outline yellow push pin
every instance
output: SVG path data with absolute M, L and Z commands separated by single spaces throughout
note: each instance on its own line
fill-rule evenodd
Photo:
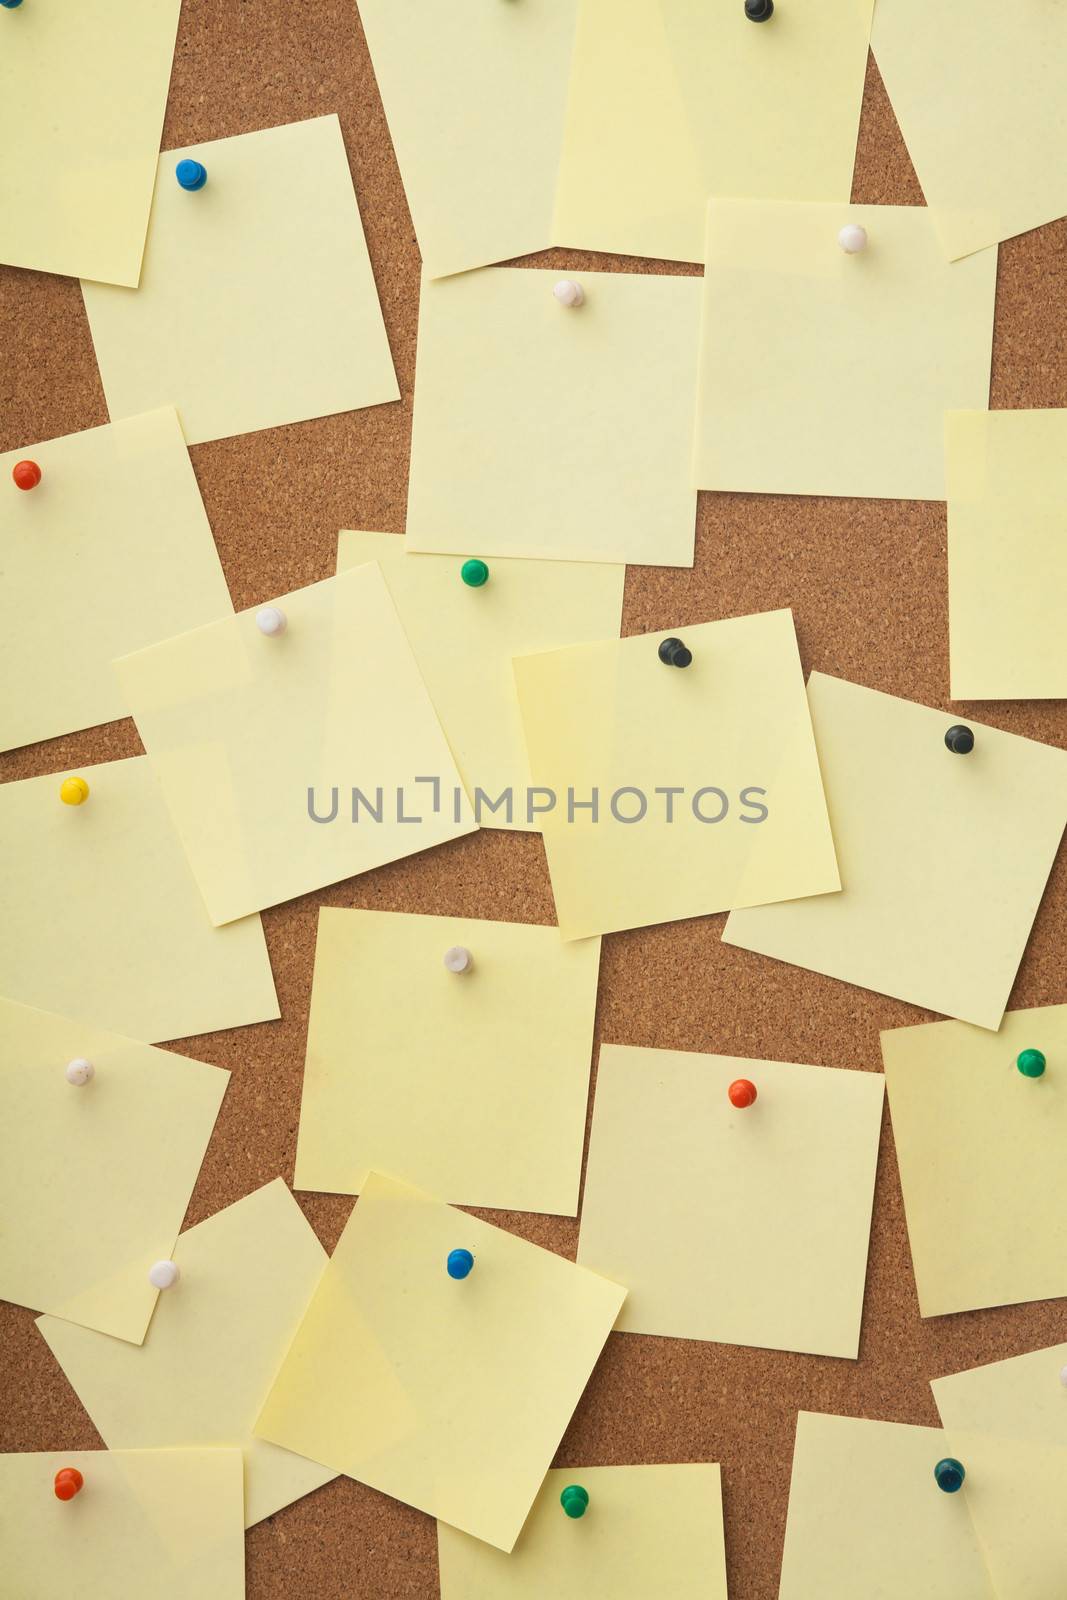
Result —
M 88 783 L 81 776 L 75 776 L 64 779 L 60 788 L 60 797 L 63 803 L 74 806 L 81 805 L 88 799 L 90 791 Z

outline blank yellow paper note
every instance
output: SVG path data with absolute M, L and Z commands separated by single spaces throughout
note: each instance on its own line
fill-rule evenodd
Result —
M 255 1429 L 259 1435 L 328 1465 L 506 1551 L 512 1548 L 624 1299 L 626 1290 L 562 1258 L 376 1173 L 367 1180 Z M 474 1268 L 465 1280 L 453 1280 L 445 1270 L 448 1254 L 459 1247 L 474 1254 Z
M 600 1055 L 578 1257 L 583 1264 L 629 1286 L 618 1330 L 853 1358 L 858 1350 L 883 1094 L 881 1074 L 759 1060 L 603 1045 Z M 757 1101 L 743 1110 L 731 1104 L 727 1088 L 740 1077 L 755 1084 Z
M 677 1600 L 727 1600 L 719 1467 L 712 1464 L 572 1467 L 550 1470 L 510 1556 L 443 1523 L 437 1524 L 441 1600 L 615 1600 L 646 1600 L 655 1595 Z M 570 1484 L 579 1484 L 589 1493 L 589 1507 L 580 1521 L 569 1518 L 560 1505 L 560 1493 Z
M 1034 0 L 1007 9 L 997 0 L 968 0 L 965 28 L 951 8 L 929 5 L 926 0 L 879 0 L 872 35 L 872 48 L 944 250 L 954 259 L 1055 219 L 1067 212 L 1067 123 L 1063 115 L 1063 91 L 1067 65 L 1067 13 L 1061 4 Z
M 474 590 L 463 583 L 457 557 L 405 554 L 405 540 L 383 533 L 342 532 L 339 539 L 338 571 L 377 559 L 481 826 L 528 829 L 537 825 L 527 819 L 528 768 L 512 670 L 512 656 L 619 634 L 626 568 L 620 565 L 493 559 L 488 584 Z M 508 793 L 513 797 L 494 810 L 490 806 Z
M 83 282 L 85 304 L 110 415 L 121 418 L 165 404 L 175 404 L 189 445 L 400 399 L 339 123 L 333 115 L 172 151 L 161 155 L 140 286 L 137 292 Z M 203 190 L 188 193 L 177 184 L 174 168 L 186 156 L 203 163 L 209 176 Z
M 954 699 L 1067 698 L 1067 633 L 1063 625 L 1062 597 L 1067 587 L 1067 410 L 951 412 L 946 418 L 951 690 Z
M 95 0 L 89 5 L 28 2 L 4 14 L 0 49 L 0 147 L 7 153 L 0 176 L 0 261 L 22 267 L 136 287 L 140 271 L 181 0 Z
M 143 1339 L 158 1295 L 147 1279 L 152 1262 L 170 1257 L 229 1078 L 226 1071 L 105 1032 L 98 1027 L 0 999 L 0 1247 L 0 1298 L 69 1320 L 56 1326 L 100 1330 L 118 1350 L 131 1351 Z M 68 1084 L 64 1069 L 76 1057 L 92 1061 L 96 1075 L 84 1087 Z M 92 1225 L 71 1223 L 84 1204 Z
M 727 922 L 723 941 L 989 1028 L 998 1028 L 1067 819 L 1067 752 L 967 720 L 976 742 L 970 755 L 952 754 L 943 742 L 954 716 L 814 672 L 807 690 L 843 886 L 840 894 L 734 912 Z
M 492 0 L 451 0 L 359 0 L 359 9 L 427 275 L 438 277 L 541 250 L 552 242 L 552 211 L 577 0 Z
M 288 620 L 284 633 L 265 637 L 252 609 L 120 660 L 114 665 L 213 922 L 220 924 L 471 832 L 475 827 L 447 744 L 379 569 L 374 563 L 281 597 L 276 603 Z M 370 801 L 370 809 L 352 801 L 353 785 Z
M 954 1453 L 950 1437 L 938 1429 L 803 1412 L 798 1416 L 779 1600 L 956 1600 L 995 1600 L 968 1509 L 966 1490 L 951 1495 L 939 1489 L 932 1473 L 937 1461 Z
M 23 1600 L 57 1600 L 66 1595 L 88 1600 L 239 1600 L 245 1595 L 240 1451 L 192 1449 L 9 1454 L 0 1456 L 0 1540 L 4 1546 L 4 1592 Z M 73 1467 L 83 1475 L 84 1487 L 71 1501 L 61 1502 L 53 1492 L 54 1476 L 62 1467 Z
M 0 480 L 6 493 L 4 580 L 0 601 L 0 749 L 12 748 L 125 717 L 129 712 L 111 667 L 112 658 L 233 611 L 229 594 L 175 412 L 170 408 L 0 455 Z M 13 464 L 28 456 L 42 469 L 42 481 L 32 492 L 9 494 Z
M 587 273 L 580 277 L 585 305 L 567 310 L 552 295 L 559 272 L 510 269 L 470 274 L 442 282 L 424 281 L 421 298 L 407 526 L 409 550 L 674 566 L 692 566 L 696 500 L 689 482 L 688 452 L 696 378 L 700 283 L 694 278 Z
M 181 1270 L 180 1283 L 161 1297 L 143 1345 L 138 1348 L 45 1315 L 37 1325 L 101 1436 L 111 1449 L 204 1446 L 239 1448 L 244 1454 L 244 1526 L 251 1526 L 333 1478 L 334 1472 L 252 1436 L 252 1427 L 326 1264 L 326 1254 L 283 1181 L 278 1179 L 182 1234 L 175 1247 L 158 1253 L 172 1257 Z
M 545 809 L 542 826 L 561 933 L 567 939 L 718 912 L 730 907 L 837 890 L 839 882 L 791 615 L 784 610 L 681 629 L 694 661 L 682 671 L 666 665 L 657 656 L 664 635 L 637 636 L 516 659 L 515 674 L 537 804 Z
M 1067 1388 L 1059 1376 L 1067 1364 L 1067 1342 L 930 1381 L 943 1426 L 947 1429 L 992 1434 L 1029 1440 L 1067 1451 Z
M 982 409 L 988 402 L 997 253 L 988 249 L 961 263 L 949 264 L 926 209 L 714 200 L 709 205 L 698 401 L 693 463 L 696 486 L 711 490 L 929 500 L 944 500 L 943 413 L 949 409 Z M 841 250 L 837 233 L 850 222 L 867 229 L 868 248 L 852 256 Z
M 955 1021 L 884 1031 L 881 1040 L 912 1254 L 922 1315 L 928 1316 L 1067 1295 L 1064 1150 L 1067 1145 L 1067 1005 L 1008 1012 L 996 1035 Z M 1042 1051 L 1048 1064 L 1044 1075 L 1034 1080 L 1017 1070 L 1017 1057 L 1028 1048 Z M 952 1223 L 946 1226 L 946 1195 L 952 1195 Z
M 952 1430 L 945 1430 L 953 1456 L 964 1464 L 967 1475 L 959 1498 L 965 1498 L 997 1600 L 1062 1600 L 1067 1569 L 1067 1536 L 1064 1529 L 1063 1508 L 1067 1490 L 1067 1451 L 1034 1440 Z
M 577 1212 L 599 960 L 599 939 L 563 944 L 556 928 L 348 909 L 320 909 L 294 1187 L 357 1194 L 370 1170 L 387 1170 L 456 1204 L 572 1215 Z M 443 957 L 454 946 L 470 950 L 474 967 L 461 975 L 445 969 Z
M 91 790 L 87 802 L 74 807 L 60 801 L 61 772 L 0 786 L 0 876 L 5 886 L 5 914 L 0 920 L 0 994 L 152 1043 L 274 1019 L 280 1014 L 259 917 L 250 917 L 225 929 L 212 928 L 148 759 L 138 757 L 80 769 Z

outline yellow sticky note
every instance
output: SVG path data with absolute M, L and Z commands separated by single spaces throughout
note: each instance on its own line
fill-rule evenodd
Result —
M 1067 410 L 951 412 L 946 418 L 949 601 L 952 697 L 966 700 L 1067 698 L 1067 642 L 1059 600 L 1067 586 Z
M 25 4 L 5 14 L 0 60 L 0 145 L 8 154 L 0 179 L 0 261 L 16 266 L 136 287 L 141 266 L 181 0 L 96 0 L 90 5 Z
M 841 894 L 733 912 L 727 923 L 723 941 L 992 1029 L 998 1028 L 1067 819 L 1067 752 L 967 720 L 976 740 L 970 755 L 953 754 L 943 742 L 954 716 L 818 673 L 811 674 L 808 696 L 842 879 Z
M 949 1430 L 1000 1435 L 1067 1450 L 1067 1388 L 1059 1375 L 1067 1365 L 1067 1342 L 930 1381 L 943 1426 Z
M 137 757 L 79 769 L 89 785 L 89 798 L 77 807 L 62 803 L 59 792 L 64 773 L 49 774 L 0 786 L 0 876 L 5 886 L 5 914 L 0 920 L 0 994 L 153 1043 L 278 1018 L 278 1005 L 260 919 L 252 916 L 225 929 L 212 928 L 148 759 Z
M 717 912 L 733 906 L 835 891 L 839 882 L 791 614 L 780 611 L 683 628 L 680 636 L 694 658 L 682 671 L 661 662 L 657 651 L 666 634 L 638 636 L 516 658 L 514 670 L 561 933 L 568 939 Z
M 372 1174 L 367 1180 L 255 1428 L 260 1436 L 324 1463 L 506 1551 L 512 1548 L 625 1296 L 624 1288 L 388 1177 Z M 465 1249 L 474 1256 L 473 1270 L 463 1281 L 450 1278 L 445 1264 L 452 1249 Z
M 180 1282 L 160 1298 L 143 1345 L 136 1347 L 46 1315 L 36 1324 L 101 1436 L 111 1449 L 204 1446 L 240 1448 L 244 1457 L 244 1526 L 249 1527 L 333 1478 L 333 1471 L 251 1435 L 252 1427 L 326 1264 L 326 1254 L 283 1181 L 278 1179 L 185 1232 L 166 1252 L 180 1268 Z
M 379 569 L 372 564 L 281 597 L 275 604 L 287 621 L 283 632 L 270 636 L 259 631 L 257 607 L 116 661 L 116 671 L 213 922 L 221 924 L 475 830 L 460 778 Z
M 6 496 L 4 578 L 0 602 L 0 748 L 9 749 L 121 718 L 129 712 L 111 668 L 112 658 L 233 611 L 228 591 L 176 414 L 170 408 L 0 455 L 0 479 Z M 39 465 L 43 479 L 33 491 L 9 493 L 13 464 L 28 457 Z
M 485 4 L 481 0 L 360 0 L 359 9 L 426 271 L 433 278 L 546 249 L 549 244 L 576 0 L 530 0 Z
M 338 118 L 333 115 L 166 152 L 160 159 L 141 281 L 137 291 L 84 282 L 83 295 L 110 415 L 121 418 L 166 404 L 175 404 L 189 445 L 400 399 Z M 207 183 L 199 192 L 184 191 L 174 178 L 177 163 L 188 156 L 207 167 Z
M 229 1078 L 229 1072 L 103 1031 L 99 1028 L 0 998 L 0 1216 L 0 1298 L 56 1316 L 108 1335 L 118 1350 L 132 1350 L 143 1338 L 158 1296 L 147 1277 L 153 1262 L 171 1255 Z M 64 1076 L 68 1063 L 79 1058 L 91 1061 L 96 1075 L 80 1087 Z
M 243 1600 L 245 1589 L 240 1451 L 192 1449 L 8 1454 L 0 1456 L 0 1502 L 3 1506 L 5 1588 L 22 1600 L 49 1600 L 73 1594 L 80 1600 L 196 1600 Z M 66 1466 L 79 1471 L 84 1485 L 71 1501 L 62 1502 L 54 1493 L 54 1475 Z
M 626 1600 L 646 1600 L 655 1595 L 674 1600 L 727 1600 L 719 1466 L 710 1464 L 584 1467 L 550 1470 L 511 1555 L 438 1522 L 438 1549 L 442 1600 Z M 589 1508 L 581 1519 L 570 1519 L 561 1507 L 559 1494 L 572 1483 L 587 1489 Z
M 965 1490 L 950 1495 L 939 1488 L 932 1473 L 937 1461 L 955 1453 L 952 1438 L 938 1429 L 801 1411 L 798 1415 L 779 1600 L 855 1600 L 856 1595 L 886 1600 L 995 1600 L 969 1512 Z
M 581 273 L 585 304 L 566 309 L 552 295 L 561 273 L 507 268 L 422 284 L 407 524 L 409 550 L 674 566 L 693 565 L 696 496 L 689 484 L 688 455 L 697 364 L 700 282 L 692 277 Z
M 460 560 L 452 556 L 406 555 L 404 540 L 388 533 L 341 532 L 338 550 L 338 571 L 377 559 L 432 700 L 481 826 L 532 829 L 527 810 L 528 767 L 512 672 L 512 656 L 619 634 L 626 568 L 609 564 L 493 559 L 488 583 L 475 590 L 462 583 Z
M 320 908 L 295 1175 L 296 1188 L 359 1193 L 370 1170 L 384 1170 L 457 1204 L 574 1216 L 577 1210 L 601 941 L 562 943 L 557 928 L 349 909 Z M 458 947 L 470 952 L 474 965 L 461 975 L 444 967 L 445 952 Z
M 965 1497 L 997 1600 L 1063 1600 L 1065 1567 L 1064 1500 L 1067 1495 L 1067 1450 L 1033 1440 L 951 1430 L 945 1431 L 953 1456 L 965 1465 L 966 1477 L 959 1498 Z
M 954 1021 L 883 1031 L 881 1041 L 921 1313 L 928 1316 L 1067 1295 L 1067 1260 L 1064 1255 L 1062 1215 L 1053 1198 L 1063 1187 L 1063 1154 L 1067 1138 L 1067 1005 L 1007 1012 L 996 1035 Z M 1042 1077 L 1029 1078 L 1016 1067 L 1020 1053 L 1036 1048 L 1049 1063 Z M 946 1195 L 952 1195 L 952 1222 L 946 1226 Z
M 852 1358 L 858 1351 L 884 1086 L 881 1074 L 742 1058 L 605 1045 L 601 1047 L 578 1254 L 579 1262 L 627 1285 L 630 1291 L 619 1320 L 618 1330 Z M 737 1108 L 728 1097 L 729 1086 L 742 1078 L 757 1089 L 754 1104 Z
M 709 206 L 699 382 L 693 461 L 694 482 L 703 489 L 924 500 L 946 499 L 942 415 L 948 409 L 983 409 L 988 403 L 997 253 L 989 249 L 955 265 L 947 261 L 927 209 L 713 199 Z M 842 226 L 855 223 L 867 231 L 868 248 L 850 256 L 837 241 Z
M 944 249 L 954 259 L 1058 218 L 1067 212 L 1067 127 L 1063 115 L 1063 87 L 1067 64 L 1067 14 L 1059 4 L 1028 4 L 1021 10 L 1003 7 L 998 0 L 968 0 L 964 30 L 949 8 L 928 6 L 924 0 L 884 0 L 877 7 L 871 41 L 876 60 Z

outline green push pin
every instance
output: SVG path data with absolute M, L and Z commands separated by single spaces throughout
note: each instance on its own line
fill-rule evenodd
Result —
M 565 1513 L 569 1518 L 576 1519 L 581 1518 L 586 1512 L 589 1502 L 589 1495 L 585 1488 L 579 1485 L 570 1485 L 564 1488 L 560 1496 L 560 1502 Z
M 484 586 L 489 578 L 489 569 L 486 563 L 479 559 L 469 559 L 461 566 L 461 579 L 468 587 L 477 588 Z
M 965 1478 L 965 1470 L 961 1462 L 954 1458 L 944 1458 L 935 1465 L 934 1472 L 935 1480 L 939 1489 L 946 1493 L 956 1493 L 961 1488 Z
M 1044 1074 L 1046 1067 L 1046 1058 L 1040 1050 L 1031 1048 L 1021 1051 L 1016 1060 L 1016 1065 L 1020 1073 L 1028 1078 L 1035 1079 L 1040 1077 Z

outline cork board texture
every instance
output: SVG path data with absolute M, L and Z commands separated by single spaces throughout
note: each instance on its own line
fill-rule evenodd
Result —
M 402 395 L 401 403 L 194 447 L 192 459 L 236 608 L 244 608 L 332 574 L 339 528 L 403 530 L 417 328 L 419 253 L 354 0 L 184 0 L 163 140 L 164 149 L 336 111 L 340 117 Z M 929 1378 L 1065 1338 L 1064 1306 L 1048 1303 L 920 1321 L 889 1122 L 883 1124 L 861 1352 L 858 1363 L 650 1337 L 613 1335 L 557 1454 L 556 1465 L 720 1461 L 732 1600 L 771 1600 L 777 1589 L 797 1409 L 937 1425 Z M 630 568 L 625 587 L 624 634 L 662 629 L 783 606 L 793 607 L 805 666 L 948 709 L 946 526 L 943 504 L 700 494 L 694 570 Z M 321 904 L 553 923 L 553 905 L 540 837 L 488 831 L 267 912 L 263 917 L 283 1020 L 180 1042 L 183 1053 L 230 1068 L 233 1076 L 186 1220 L 190 1226 L 293 1167 L 317 909 Z M 821 1063 L 856 1070 L 881 1070 L 878 1030 L 931 1019 L 913 1008 L 721 944 L 722 916 L 605 938 L 597 1019 L 597 1041 Z M 431 1519 L 342 1478 L 252 1529 L 247 1540 L 249 1600 L 395 1600 L 438 1595 L 435 1529 Z M 0 268 L 0 449 L 12 449 L 108 421 L 77 282 Z M 1000 251 L 991 407 L 1067 407 L 1067 221 L 1007 242 Z M 101 1443 L 25 1310 L 3 1305 L 0 1450 L 92 1449 Z M 923 199 L 874 63 L 869 62 L 853 194 L 857 203 L 921 205 Z M 1060 852 L 1011 1000 L 1014 1007 L 1064 1002 L 1067 866 Z M 140 752 L 132 722 L 116 723 L 0 757 L 8 781 Z M 1067 746 L 1067 706 L 1045 702 L 953 707 L 1011 731 Z M 575 1221 L 495 1212 L 490 1219 L 570 1258 L 576 1251 Z M 352 1205 L 348 1197 L 302 1194 L 298 1199 L 327 1249 L 332 1249 Z M 686 271 L 644 261 L 552 251 L 523 263 L 581 270 Z

